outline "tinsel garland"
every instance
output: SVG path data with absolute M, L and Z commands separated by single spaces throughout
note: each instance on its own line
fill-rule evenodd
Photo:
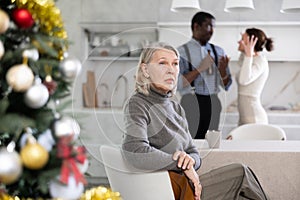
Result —
M 56 6 L 54 1 L 52 0 L 12 0 L 12 2 L 16 2 L 16 5 L 20 8 L 26 8 L 32 15 L 34 19 L 39 25 L 40 31 L 51 36 L 55 36 L 63 39 L 67 39 L 67 33 L 64 28 L 63 20 L 62 20 L 60 11 Z
M 121 196 L 119 192 L 114 192 L 110 189 L 102 186 L 97 186 L 99 187 L 92 188 L 87 190 L 81 195 L 80 200 L 122 200 Z M 15 197 L 0 192 L 0 199 L 3 200 L 45 200 L 47 199 L 40 198 L 36 199 L 28 198 L 22 198 L 17 196 L 13 196 Z M 54 198 L 56 199 L 51 199 L 54 200 L 62 200 L 64 199 Z M 49 200 L 48 198 L 47 200 Z
M 121 196 L 119 192 L 115 192 L 110 189 L 107 188 L 102 186 L 98 186 L 100 187 L 92 188 L 90 189 L 85 191 L 85 193 L 81 196 L 80 200 L 122 200 Z

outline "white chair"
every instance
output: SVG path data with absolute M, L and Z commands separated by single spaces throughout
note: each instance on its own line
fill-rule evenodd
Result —
M 228 134 L 226 138 L 228 139 L 237 140 L 286 140 L 286 135 L 283 129 L 276 125 L 266 124 L 246 124 L 238 127 L 234 129 Z
M 175 200 L 174 196 L 169 175 L 167 171 L 155 172 L 147 173 L 149 172 L 140 172 L 126 162 L 123 157 L 121 153 L 120 147 L 115 147 L 104 145 L 100 147 L 100 151 L 105 169 L 110 185 L 112 190 L 120 193 L 123 200 Z

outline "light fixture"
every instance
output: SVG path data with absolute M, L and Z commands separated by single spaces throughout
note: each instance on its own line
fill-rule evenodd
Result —
M 283 0 L 282 3 L 282 4 L 280 12 L 285 13 L 300 13 L 300 0 Z
M 224 11 L 227 12 L 243 12 L 252 10 L 256 9 L 254 7 L 253 0 L 226 0 Z
M 171 11 L 176 12 L 192 12 L 199 11 L 200 9 L 199 0 L 172 0 Z

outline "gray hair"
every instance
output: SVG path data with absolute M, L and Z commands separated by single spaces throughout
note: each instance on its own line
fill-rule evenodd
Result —
M 139 62 L 137 66 L 136 76 L 135 83 L 135 89 L 136 91 L 145 95 L 149 95 L 151 80 L 150 80 L 143 75 L 142 68 L 141 69 L 142 64 L 149 64 L 154 54 L 157 50 L 165 49 L 173 51 L 179 59 L 180 58 L 179 53 L 176 48 L 166 43 L 160 42 L 156 42 L 158 43 L 153 43 L 143 49 L 142 53 L 141 51 Z M 174 94 L 175 95 L 177 88 L 177 84 L 176 82 L 176 87 L 173 88 L 171 92 L 173 97 Z

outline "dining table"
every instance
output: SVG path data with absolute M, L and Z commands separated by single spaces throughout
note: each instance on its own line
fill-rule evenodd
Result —
M 219 148 L 210 148 L 206 140 L 196 139 L 194 141 L 198 149 L 202 159 L 202 164 L 200 168 L 197 172 L 200 174 L 207 172 L 212 169 L 232 163 L 241 163 L 246 165 L 252 169 L 258 178 L 259 181 L 271 200 L 300 200 L 300 140 L 287 140 L 283 141 L 279 140 L 221 140 Z

